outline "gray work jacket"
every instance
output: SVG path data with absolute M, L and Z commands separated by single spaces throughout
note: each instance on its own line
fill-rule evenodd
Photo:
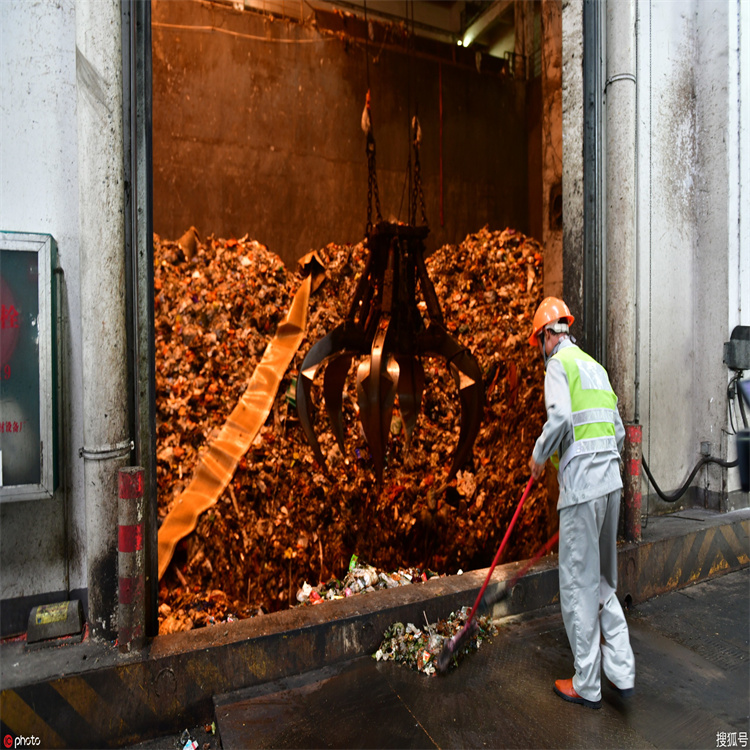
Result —
M 615 436 L 618 452 L 611 451 L 584 454 L 571 459 L 558 476 L 559 490 L 558 509 L 588 501 L 622 488 L 622 482 L 619 464 L 619 455 L 624 444 L 625 432 L 619 412 L 615 409 Z M 556 451 L 561 457 L 574 440 L 570 390 L 566 370 L 560 361 L 550 358 L 547 364 L 544 387 L 547 418 L 541 434 L 535 444 L 532 456 L 535 462 L 543 465 Z M 568 337 L 561 340 L 552 352 L 553 357 L 561 348 L 575 345 Z

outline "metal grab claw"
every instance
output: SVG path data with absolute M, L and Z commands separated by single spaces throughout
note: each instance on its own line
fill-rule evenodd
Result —
M 325 365 L 323 392 L 331 427 L 341 450 L 345 454 L 342 404 L 344 385 L 353 360 L 363 356 L 357 367 L 357 393 L 361 424 L 371 452 L 378 484 L 382 484 L 387 443 L 395 401 L 397 396 L 408 450 L 421 406 L 425 377 L 420 356 L 436 356 L 445 359 L 459 391 L 461 406 L 461 428 L 447 480 L 451 479 L 468 457 L 480 427 L 484 401 L 481 370 L 474 356 L 451 336 L 445 328 L 437 297 L 424 263 L 424 240 L 429 228 L 381 222 L 373 226 L 367 237 L 369 255 L 345 321 L 311 347 L 303 361 L 296 389 L 297 410 L 305 436 L 321 466 L 325 466 L 325 459 L 313 426 L 312 384 L 321 367 Z M 426 305 L 427 322 L 420 313 L 417 302 L 417 283 Z

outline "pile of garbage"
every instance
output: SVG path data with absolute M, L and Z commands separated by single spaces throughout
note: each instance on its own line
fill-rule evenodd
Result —
M 182 630 L 298 606 L 297 592 L 308 582 L 309 598 L 346 595 L 320 582 L 345 579 L 353 552 L 379 571 L 435 571 L 442 575 L 485 567 L 490 563 L 528 479 L 528 458 L 544 421 L 542 358 L 526 344 L 534 312 L 542 297 L 542 249 L 537 241 L 513 229 L 494 231 L 484 228 L 458 244 L 438 248 L 426 260 L 448 330 L 472 352 L 482 369 L 486 398 L 482 423 L 471 456 L 453 481 L 444 482 L 460 430 L 460 397 L 444 360 L 424 358 L 426 382 L 421 411 L 407 455 L 395 409 L 382 486 L 378 486 L 358 417 L 354 366 L 345 389 L 343 405 L 346 451 L 341 453 L 328 424 L 318 381 L 311 394 L 319 418 L 315 426 L 327 465 L 318 466 L 300 428 L 293 397 L 295 379 L 307 350 L 345 318 L 367 255 L 364 245 L 329 245 L 316 251 L 325 268 L 325 280 L 310 298 L 306 334 L 279 388 L 271 413 L 216 504 L 200 516 L 195 531 L 179 543 L 160 584 L 160 633 Z M 158 514 L 163 519 L 189 483 L 200 458 L 237 403 L 302 280 L 301 272 L 287 269 L 277 255 L 253 238 L 204 238 L 192 229 L 188 241 L 154 240 Z M 548 536 L 549 510 L 545 484 L 536 482 L 501 563 L 529 557 Z
M 391 573 L 387 573 L 359 560 L 355 553 L 350 560 L 349 569 L 343 580 L 333 577 L 327 582 L 312 586 L 306 580 L 296 594 L 296 600 L 301 605 L 315 605 L 327 600 L 347 598 L 356 594 L 367 593 L 388 588 L 394 588 L 426 581 L 439 575 L 431 571 L 424 571 L 417 568 L 400 569 Z
M 410 622 L 405 626 L 400 622 L 396 622 L 385 631 L 382 643 L 372 657 L 379 661 L 394 661 L 431 676 L 436 676 L 436 661 L 447 641 L 461 630 L 466 624 L 471 611 L 471 607 L 463 607 L 459 610 L 451 613 L 448 618 L 433 624 L 426 623 L 425 627 L 420 629 Z M 475 619 L 476 629 L 453 655 L 448 669 L 455 668 L 463 657 L 479 648 L 486 638 L 498 635 L 498 630 L 489 617 L 481 616 Z

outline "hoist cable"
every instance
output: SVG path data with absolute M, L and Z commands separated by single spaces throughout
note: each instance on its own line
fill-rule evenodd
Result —
M 374 198 L 377 222 L 382 222 L 382 217 L 377 182 L 375 152 L 375 144 L 371 114 L 371 108 L 369 62 L 369 23 L 367 18 L 366 0 L 364 6 L 366 29 L 365 43 L 367 90 L 363 125 L 366 135 L 366 151 L 368 171 L 367 219 L 365 234 L 369 236 L 373 226 L 372 219 L 372 207 Z
M 406 110 L 407 118 L 407 162 L 402 189 L 401 197 L 397 216 L 400 221 L 404 202 L 404 196 L 407 195 L 407 224 L 414 225 L 413 217 L 411 215 L 412 171 L 411 140 L 410 111 L 411 113 L 411 68 L 412 56 L 411 41 L 408 24 L 409 18 L 409 0 L 405 1 L 405 16 L 407 20 L 406 31 L 407 75 L 407 106 Z M 412 36 L 413 34 L 413 19 L 412 21 Z
M 369 24 L 367 14 L 367 2 L 364 0 L 364 8 L 365 30 L 365 42 L 366 64 L 366 79 L 367 91 L 370 92 L 370 82 L 369 59 Z

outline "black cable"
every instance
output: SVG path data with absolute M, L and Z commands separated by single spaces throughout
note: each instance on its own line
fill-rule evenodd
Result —
M 743 376 L 743 371 L 737 371 L 727 385 L 727 393 L 728 409 L 730 425 L 733 434 L 737 434 L 740 427 L 739 423 L 735 427 L 734 419 L 736 408 L 733 409 L 732 401 L 735 397 L 739 404 L 740 414 L 745 429 L 748 429 L 748 419 L 742 395 L 740 391 L 740 382 Z
M 662 500 L 669 503 L 676 502 L 686 491 L 700 468 L 708 463 L 715 463 L 724 468 L 732 468 L 738 465 L 738 460 L 731 461 L 725 461 L 711 456 L 707 456 L 700 459 L 692 471 L 684 485 L 677 491 L 670 495 L 665 494 L 658 486 L 652 476 L 645 458 L 642 457 L 642 464 L 649 480 L 659 496 Z
M 737 433 L 737 429 L 734 424 L 733 410 L 732 405 L 732 388 L 735 381 L 735 377 L 727 384 L 727 393 L 728 411 L 731 430 L 733 435 Z
M 735 391 L 739 404 L 744 427 L 746 430 L 748 427 L 748 422 L 744 404 L 743 396 L 740 390 L 740 382 L 742 378 L 743 374 L 740 370 L 735 377 Z

